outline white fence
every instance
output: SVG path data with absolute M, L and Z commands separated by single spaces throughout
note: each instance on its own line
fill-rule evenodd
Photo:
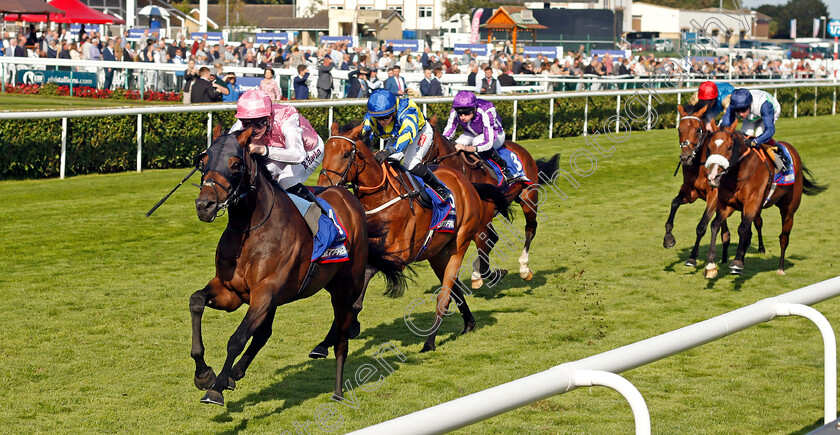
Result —
M 207 104 L 160 106 L 140 108 L 117 108 L 82 110 L 63 110 L 0 112 L 0 120 L 9 119 L 27 120 L 46 119 L 62 119 L 61 155 L 60 160 L 60 179 L 65 177 L 66 145 L 69 118 L 137 115 L 137 172 L 142 172 L 143 115 L 152 114 L 202 112 L 208 112 L 206 138 L 209 147 L 213 126 L 212 111 L 235 111 L 235 102 L 225 104 Z M 518 101 L 545 100 L 549 103 L 548 137 L 553 139 L 555 100 L 563 98 L 585 98 L 583 128 L 581 134 L 586 136 L 588 131 L 589 97 L 616 96 L 616 114 L 620 116 L 622 96 L 638 96 L 647 97 L 648 120 L 646 129 L 651 129 L 652 115 L 651 117 L 652 93 L 663 94 L 678 94 L 678 105 L 683 93 L 694 92 L 692 88 L 665 88 L 646 90 L 631 89 L 627 90 L 597 91 L 481 96 L 489 101 L 513 101 L 513 120 L 511 140 L 517 141 Z M 358 106 L 366 104 L 365 99 L 344 99 L 335 101 L 321 100 L 294 100 L 286 102 L 296 107 L 313 107 L 328 108 L 328 126 L 334 121 L 334 108 L 341 106 Z M 744 86 L 748 88 L 772 90 L 787 88 L 814 88 L 814 117 L 817 111 L 817 92 L 820 87 L 837 87 L 835 82 L 809 82 L 798 84 L 767 84 L 760 86 Z M 425 116 L 428 104 L 452 102 L 453 97 L 424 97 L 414 99 L 422 108 Z M 837 99 L 837 92 L 835 88 L 832 99 L 832 115 L 836 115 Z M 798 117 L 798 98 L 794 99 L 794 118 Z
M 629 401 L 634 414 L 637 434 L 650 434 L 650 417 L 644 400 L 636 388 L 618 374 L 722 338 L 750 327 L 773 320 L 777 317 L 794 315 L 806 317 L 817 325 L 823 337 L 825 359 L 824 402 L 824 424 L 836 419 L 837 410 L 836 361 L 836 344 L 834 332 L 827 320 L 816 310 L 808 306 L 840 295 L 840 276 L 774 297 L 768 298 L 753 304 L 695 324 L 584 359 L 559 365 L 535 374 L 353 432 L 360 435 L 390 434 L 412 435 L 445 433 L 549 397 L 569 392 L 579 387 L 599 385 L 616 389 Z

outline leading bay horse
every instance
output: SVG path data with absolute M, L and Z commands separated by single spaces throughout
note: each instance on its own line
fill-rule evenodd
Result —
M 665 226 L 666 231 L 663 244 L 666 249 L 671 248 L 676 244 L 675 239 L 672 233 L 674 219 L 678 208 L 684 204 L 690 204 L 699 199 L 706 201 L 706 207 L 696 228 L 696 241 L 688 259 L 684 265 L 692 267 L 696 266 L 700 242 L 716 209 L 718 190 L 709 188 L 705 164 L 708 153 L 708 142 L 712 134 L 705 129 L 703 117 L 709 106 L 704 106 L 699 110 L 695 111 L 693 106 L 686 106 L 678 105 L 680 120 L 678 127 L 679 143 L 681 151 L 680 160 L 683 176 L 683 182 L 678 193 L 671 202 L 671 207 L 669 216 Z M 725 219 L 721 225 L 722 252 L 723 262 L 727 263 L 730 240 L 730 232 Z M 762 233 L 763 220 L 758 215 L 754 222 L 758 237 L 758 252 L 763 254 L 765 250 Z
M 439 131 L 435 128 L 434 143 L 423 161 L 430 163 L 443 165 L 465 174 L 472 183 L 496 183 L 492 169 L 477 155 L 457 151 L 452 143 L 444 138 Z M 539 201 L 539 191 L 524 183 L 513 183 L 504 194 L 508 204 L 515 202 L 520 205 L 525 217 L 525 239 L 522 253 L 518 260 L 520 277 L 527 282 L 533 278 L 533 272 L 529 266 L 529 253 L 531 244 L 536 232 Z M 535 160 L 526 149 L 512 141 L 506 141 L 505 146 L 517 156 L 527 177 L 533 182 L 539 184 L 543 179 L 551 180 L 558 169 L 559 153 L 548 159 Z M 472 286 L 475 290 L 481 286 L 489 271 L 489 264 L 486 260 L 486 255 L 477 257 L 472 278 Z M 436 114 L 429 121 L 431 125 L 436 126 L 438 119 Z M 490 233 L 496 237 L 495 232 L 491 227 Z
M 405 198 L 406 192 L 402 186 L 411 186 L 403 174 L 395 174 L 387 162 L 380 164 L 374 159 L 374 154 L 361 139 L 362 125 L 340 134 L 336 123 L 331 127 L 331 135 L 325 145 L 325 154 L 319 179 L 319 186 L 349 185 L 354 188 L 370 219 L 387 227 L 384 242 L 389 253 L 397 257 L 405 264 L 427 260 L 442 284 L 437 296 L 435 322 L 429 330 L 412 332 L 428 336 L 421 351 L 435 350 L 435 337 L 453 296 L 464 319 L 463 334 L 473 330 L 476 323 L 466 301 L 459 279 L 461 264 L 471 241 L 475 241 L 479 251 L 489 252 L 489 237 L 478 237 L 492 221 L 497 208 L 503 215 L 508 213 L 507 205 L 501 192 L 492 185 L 470 183 L 463 174 L 446 167 L 429 167 L 453 194 L 456 216 L 453 232 L 428 232 L 433 212 L 414 203 L 413 198 Z M 329 337 L 312 351 L 317 352 L 330 343 Z M 354 307 L 356 311 L 362 310 L 363 294 Z M 368 272 L 368 280 L 375 272 L 375 267 Z M 409 311 L 406 315 L 407 324 L 410 316 Z
M 782 231 L 780 237 L 780 257 L 777 275 L 784 275 L 784 258 L 794 220 L 794 215 L 800 205 L 802 194 L 817 195 L 828 188 L 816 183 L 794 147 L 788 143 L 776 142 L 779 147 L 785 147 L 791 156 L 795 177 L 795 183 L 785 186 L 777 186 L 774 190 L 770 189 L 774 174 L 774 165 L 761 149 L 750 148 L 747 144 L 747 139 L 741 131 L 735 131 L 738 122 L 713 134 L 708 143 L 709 155 L 706 161 L 707 177 L 710 187 L 719 191 L 717 199 L 717 213 L 711 227 L 711 243 L 709 249 L 705 274 L 706 278 L 715 278 L 718 273 L 715 261 L 715 237 L 725 219 L 736 210 L 742 210 L 742 221 L 738 228 L 739 244 L 730 267 L 733 274 L 741 274 L 744 266 L 744 257 L 751 240 L 751 227 L 754 220 L 759 217 L 762 209 L 775 205 L 779 208 L 782 221 Z
M 202 174 L 201 190 L 195 202 L 198 216 L 202 221 L 211 222 L 221 213 L 228 211 L 229 220 L 216 249 L 216 274 L 205 287 L 191 295 L 189 302 L 192 319 L 192 356 L 196 365 L 194 382 L 198 388 L 208 390 L 201 402 L 224 405 L 223 389 L 232 389 L 271 335 L 276 308 L 281 305 L 311 296 L 324 287 L 330 293 L 339 337 L 335 344 L 336 374 L 334 397 L 342 398 L 343 367 L 348 351 L 348 332 L 352 318 L 352 304 L 363 291 L 365 266 L 369 261 L 384 273 L 394 292 L 404 283 L 400 264 L 386 256 L 382 245 L 370 242 L 364 210 L 358 200 L 344 188 L 330 188 L 320 195 L 333 206 L 341 224 L 346 230 L 346 247 L 349 254 L 349 261 L 313 265 L 310 271 L 313 240 L 310 229 L 286 193 L 265 176 L 265 170 L 247 150 L 251 129 L 235 135 L 220 136 L 220 127 L 215 127 L 215 138 L 210 147 L 197 158 L 196 165 Z M 224 365 L 218 376 L 205 362 L 201 328 L 201 319 L 205 306 L 230 312 L 239 308 L 243 304 L 249 305 L 246 315 L 229 340 Z M 251 344 L 234 366 L 234 361 L 242 352 L 250 338 Z

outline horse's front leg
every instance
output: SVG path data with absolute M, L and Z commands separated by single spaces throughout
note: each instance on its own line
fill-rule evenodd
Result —
M 241 305 L 241 300 L 231 294 L 214 278 L 206 287 L 194 293 L 189 300 L 189 305 L 191 314 L 192 338 L 191 355 L 196 365 L 194 381 L 197 388 L 204 390 L 210 388 L 215 382 L 216 376 L 212 368 L 206 364 L 204 357 L 205 349 L 203 344 L 201 324 L 205 306 L 209 305 L 213 308 L 229 311 L 233 311 Z
M 710 243 L 708 252 L 707 263 L 705 267 L 705 277 L 710 279 L 715 278 L 718 274 L 717 264 L 715 264 L 716 248 L 716 237 L 722 226 L 725 221 L 732 212 L 732 209 L 727 207 L 723 209 L 719 209 L 711 225 Z
M 733 274 L 742 274 L 744 266 L 744 258 L 751 241 L 752 231 L 752 226 L 756 216 L 757 211 L 751 206 L 752 210 L 747 210 L 745 206 L 744 214 L 742 212 L 742 220 L 738 228 L 739 237 L 739 241 L 735 256 L 730 266 L 731 272 Z
M 246 351 L 233 367 L 231 371 L 231 378 L 229 382 L 228 389 L 235 389 L 235 381 L 243 378 L 247 369 L 256 355 L 266 343 L 272 334 L 274 317 L 276 312 L 276 307 L 272 307 L 269 311 L 261 326 L 256 330 Z
M 663 242 L 663 248 L 669 249 L 676 245 L 675 238 L 672 233 L 674 219 L 677 211 L 680 206 L 686 202 L 681 190 L 673 199 L 671 203 L 670 213 L 665 225 L 665 234 Z
M 463 248 L 453 255 L 448 257 L 439 254 L 429 259 L 429 262 L 436 274 L 441 280 L 441 288 L 437 295 L 436 312 L 435 318 L 431 333 L 428 335 L 423 347 L 420 352 L 423 353 L 431 350 L 435 350 L 435 342 L 437 333 L 444 317 L 447 313 L 453 294 L 461 300 L 456 299 L 456 303 L 463 316 L 465 325 L 463 333 L 473 330 L 475 326 L 475 320 L 468 306 L 461 290 L 458 286 L 458 272 L 460 268 L 466 248 Z
M 717 207 L 718 189 L 713 189 L 707 194 L 706 207 L 696 228 L 696 240 L 689 257 L 685 264 L 687 266 L 696 267 L 697 263 L 696 259 L 699 254 L 699 245 L 707 230 L 710 221 Z
M 200 401 L 203 403 L 224 405 L 224 399 L 222 391 L 227 388 L 234 361 L 243 351 L 247 342 L 262 325 L 274 307 L 272 291 L 264 285 L 251 292 L 250 305 L 246 314 L 239 326 L 229 340 L 227 346 L 227 355 L 224 365 L 215 382 Z

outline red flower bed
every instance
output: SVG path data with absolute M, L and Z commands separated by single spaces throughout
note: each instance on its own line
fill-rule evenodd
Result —
M 7 93 L 18 94 L 37 94 L 40 87 L 39 85 L 25 85 L 13 86 L 7 84 L 5 88 Z
M 73 90 L 73 96 L 83 98 L 140 100 L 141 96 L 140 91 L 116 89 L 118 91 L 104 90 L 83 86 L 75 86 Z M 158 101 L 177 102 L 182 100 L 181 93 L 175 92 L 164 92 L 148 91 L 143 94 L 143 101 Z M 13 86 L 8 83 L 5 88 L 7 93 L 16 94 L 39 94 L 40 86 L 36 84 Z M 70 96 L 70 86 L 58 86 L 57 96 Z

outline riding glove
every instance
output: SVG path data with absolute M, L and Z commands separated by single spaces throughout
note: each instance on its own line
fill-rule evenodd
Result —
M 390 157 L 394 152 L 394 151 L 388 148 L 386 148 L 375 153 L 374 157 L 377 162 L 381 164 L 382 163 Z

